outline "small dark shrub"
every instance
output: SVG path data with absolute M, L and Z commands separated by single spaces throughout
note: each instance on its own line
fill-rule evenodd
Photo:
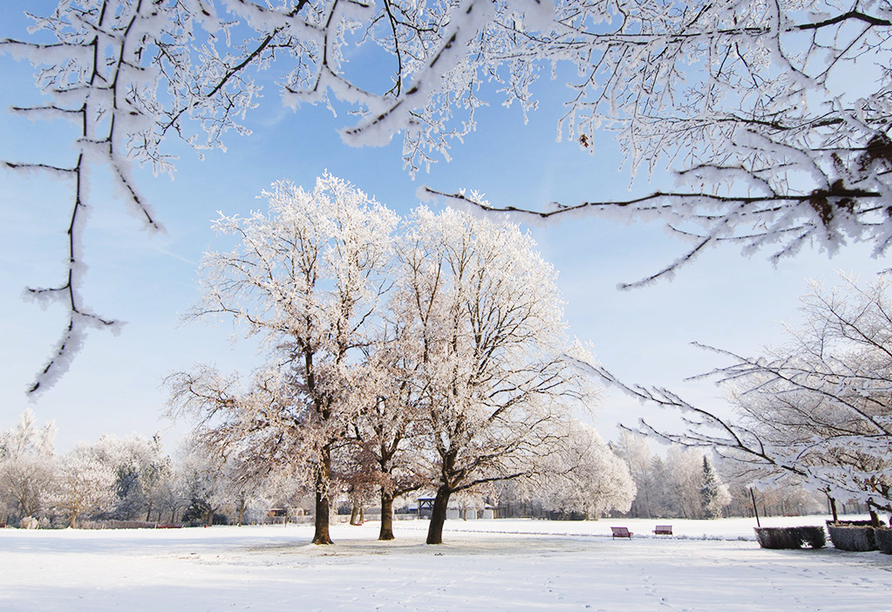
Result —
M 822 548 L 826 542 L 825 530 L 820 526 L 804 526 L 800 527 L 768 528 L 754 528 L 761 547 L 769 549 L 798 549 L 805 545 L 814 548 Z
M 831 540 L 837 549 L 848 551 L 868 551 L 877 549 L 876 541 L 874 536 L 875 528 L 866 526 L 840 525 L 827 525 Z
M 892 529 L 881 528 L 874 530 L 875 542 L 880 551 L 886 554 L 892 554 Z

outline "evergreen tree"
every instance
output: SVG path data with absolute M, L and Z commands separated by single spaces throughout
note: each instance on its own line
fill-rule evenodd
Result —
M 722 484 L 711 465 L 707 457 L 703 455 L 703 483 L 700 493 L 703 516 L 710 519 L 721 517 L 721 507 L 725 504 L 719 503 L 722 497 L 721 492 Z

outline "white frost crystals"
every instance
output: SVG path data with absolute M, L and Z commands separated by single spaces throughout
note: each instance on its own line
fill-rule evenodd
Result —
M 772 261 L 796 255 L 804 245 L 813 244 L 831 255 L 851 240 L 872 243 L 876 255 L 886 252 L 892 241 L 892 140 L 889 135 L 892 86 L 892 11 L 887 0 L 802 2 L 798 0 L 695 0 L 676 4 L 644 0 L 579 2 L 568 0 L 557 4 L 554 27 L 547 35 L 527 38 L 520 46 L 492 50 L 514 66 L 543 59 L 574 64 L 579 75 L 571 85 L 575 94 L 562 121 L 562 132 L 592 151 L 592 137 L 603 129 L 614 131 L 631 164 L 632 174 L 643 161 L 652 170 L 662 163 L 678 174 L 682 187 L 623 200 L 589 200 L 526 213 L 538 217 L 590 214 L 624 219 L 657 219 L 691 245 L 683 256 L 652 275 L 621 287 L 639 286 L 670 275 L 708 246 L 725 240 L 741 245 L 745 254 L 768 248 Z M 461 194 L 440 194 L 459 201 L 481 204 Z M 520 87 L 517 100 L 525 101 L 528 90 Z M 509 207 L 483 206 L 494 210 L 516 210 Z

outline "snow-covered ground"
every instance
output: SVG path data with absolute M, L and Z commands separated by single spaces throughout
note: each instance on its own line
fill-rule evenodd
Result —
M 335 545 L 321 548 L 310 544 L 311 526 L 216 527 L 208 529 L 93 531 L 76 530 L 50 531 L 0 530 L 0 611 L 194 611 L 255 610 L 268 611 L 353 610 L 485 611 L 498 610 L 784 610 L 892 610 L 892 556 L 877 553 L 847 553 L 835 550 L 772 551 L 760 549 L 753 539 L 752 519 L 706 521 L 602 519 L 596 522 L 560 522 L 527 520 L 447 521 L 443 546 L 425 546 L 425 521 L 396 522 L 396 542 L 376 542 L 378 524 L 332 526 Z M 763 519 L 763 526 L 823 524 L 825 517 Z M 611 525 L 626 526 L 636 534 L 631 540 L 612 540 Z M 650 534 L 656 524 L 672 523 L 675 535 L 669 537 Z

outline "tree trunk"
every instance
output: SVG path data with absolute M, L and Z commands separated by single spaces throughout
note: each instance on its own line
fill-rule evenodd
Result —
M 868 512 L 870 516 L 871 521 L 871 525 L 875 528 L 880 528 L 880 522 L 879 517 L 876 511 L 872 506 L 868 506 Z
M 331 464 L 330 449 L 324 448 L 321 453 L 320 468 L 317 474 L 315 486 L 315 531 L 313 541 L 314 544 L 325 545 L 333 543 L 330 536 L 329 523 L 330 506 L 329 499 L 329 485 Z
M 828 495 L 828 501 L 831 511 L 834 523 L 838 523 L 838 516 L 836 502 L 835 498 Z
M 447 486 L 441 485 L 438 489 L 433 505 L 428 534 L 426 544 L 442 544 L 442 534 L 443 528 L 446 518 L 447 507 L 451 491 Z
M 73 512 L 72 512 L 70 517 L 69 526 L 70 528 L 74 529 L 76 526 L 76 521 L 78 514 L 79 513 Z
M 381 522 L 378 540 L 385 541 L 394 539 L 393 528 L 393 497 L 391 493 L 382 488 L 381 493 Z
M 7 493 L 6 498 L 2 506 L 3 515 L 2 513 L 2 519 L 0 519 L 0 523 L 5 524 L 9 524 L 9 516 L 8 509 L 9 505 L 10 493 Z
M 361 525 L 362 523 L 360 516 L 361 512 L 361 508 L 358 503 L 354 502 L 352 506 L 349 524 L 355 526 Z

